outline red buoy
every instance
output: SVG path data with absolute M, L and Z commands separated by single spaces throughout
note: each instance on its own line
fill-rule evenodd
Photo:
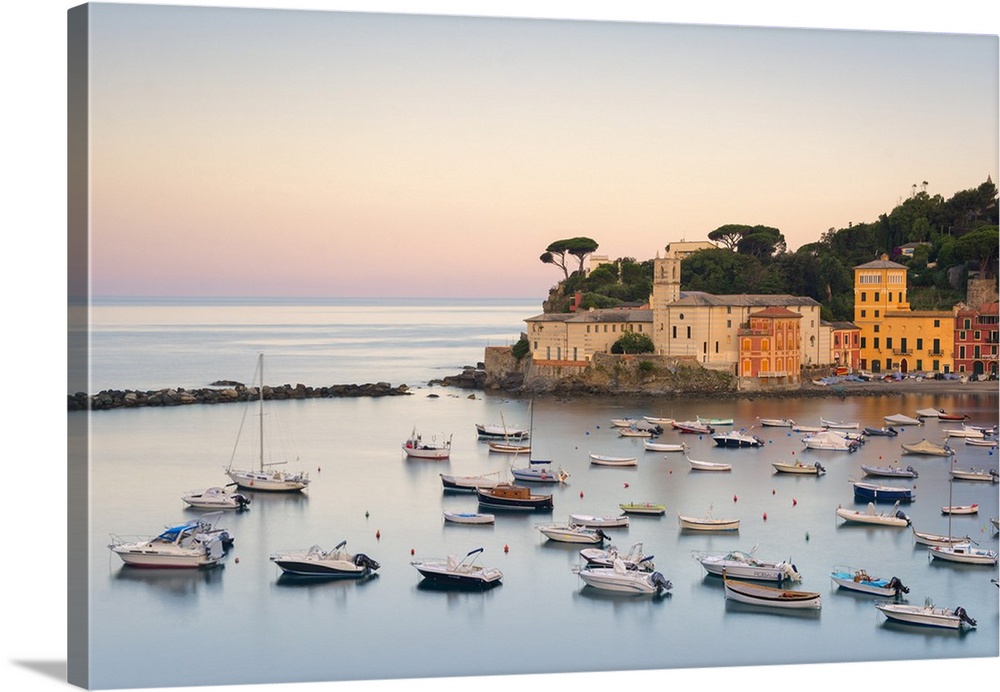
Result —
M 766 521 L 767 519 L 767 514 L 765 511 L 763 514 L 763 520 Z
M 411 555 L 412 557 L 415 553 L 415 551 L 412 547 L 411 549 Z
M 733 503 L 737 502 L 738 499 L 736 495 L 734 494 L 733 500 L 735 502 Z
M 624 487 L 627 488 L 629 487 L 629 485 L 626 481 L 626 483 L 624 483 Z
M 582 499 L 584 496 L 584 492 L 582 491 L 580 491 L 580 494 L 579 494 Z
M 377 530 L 376 533 L 376 538 L 377 540 L 380 539 L 380 530 Z
M 797 506 L 797 502 L 793 497 L 792 503 L 793 507 L 796 506 Z
M 503 549 L 505 553 L 509 553 L 509 546 L 506 544 L 505 544 Z

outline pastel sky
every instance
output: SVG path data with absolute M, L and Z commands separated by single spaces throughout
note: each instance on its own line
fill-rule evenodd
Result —
M 100 295 L 452 296 L 543 297 L 562 273 L 537 259 L 551 240 L 584 234 L 599 242 L 599 254 L 649 259 L 671 241 L 705 239 L 709 231 L 729 222 L 779 227 L 792 250 L 850 222 L 874 221 L 927 181 L 927 192 L 946 197 L 998 177 L 998 71 L 996 35 L 709 26 L 621 21 L 522 19 L 281 10 L 94 4 L 91 17 L 92 291 Z

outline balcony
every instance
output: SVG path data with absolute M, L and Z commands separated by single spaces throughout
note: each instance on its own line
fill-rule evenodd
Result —
M 908 349 L 893 349 L 892 354 L 896 356 L 913 356 L 915 352 L 911 349 L 907 348 Z

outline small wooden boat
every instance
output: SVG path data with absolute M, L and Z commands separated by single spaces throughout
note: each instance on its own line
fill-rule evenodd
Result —
M 488 441 L 488 447 L 489 451 L 498 453 L 519 454 L 530 454 L 531 449 L 531 445 L 526 443 Z
M 838 507 L 836 511 L 837 516 L 848 522 L 897 527 L 905 527 L 911 524 L 910 519 L 898 508 L 899 502 L 897 501 L 893 508 L 887 512 L 876 511 L 874 503 L 869 502 L 865 510 L 851 510 L 846 508 Z
M 924 606 L 911 605 L 903 603 L 885 602 L 874 603 L 876 608 L 888 619 L 900 623 L 959 630 L 960 629 L 975 628 L 977 624 L 961 606 L 957 607 L 953 610 L 933 606 L 930 599 L 926 599 Z
M 619 418 L 611 419 L 610 421 L 613 427 L 617 427 L 626 428 L 631 427 L 636 425 L 637 421 L 635 418 L 629 417 L 627 418 Z
M 656 503 L 642 502 L 633 502 L 631 503 L 623 503 L 619 504 L 620 509 L 627 514 L 661 515 L 665 514 L 665 505 Z
M 830 429 L 853 430 L 859 430 L 860 425 L 856 422 L 850 423 L 843 421 L 833 421 L 821 418 L 821 424 L 825 427 Z
M 528 466 L 523 467 L 511 468 L 510 472 L 514 479 L 526 482 L 555 484 L 565 482 L 568 478 L 570 474 L 560 467 L 553 469 L 550 461 L 528 459 Z
M 924 439 L 919 442 L 910 444 L 902 443 L 901 446 L 905 453 L 909 454 L 946 457 L 954 454 L 954 452 L 947 444 L 943 445 L 938 445 Z
M 960 505 L 942 506 L 941 509 L 942 514 L 961 515 L 970 515 L 978 513 L 979 505 L 977 504 L 972 504 L 968 505 Z
M 669 453 L 686 451 L 688 449 L 687 445 L 683 443 L 677 444 L 655 442 L 649 439 L 645 439 L 643 442 L 644 450 L 648 451 Z
M 884 501 L 912 501 L 915 497 L 915 491 L 911 488 L 860 482 L 853 482 L 854 494 L 855 498 L 877 502 Z
M 557 524 L 535 525 L 537 529 L 550 540 L 569 543 L 599 544 L 610 538 L 599 528 L 594 529 L 567 523 L 568 524 Z
M 629 527 L 629 517 L 625 515 L 616 515 L 596 516 L 574 513 L 569 515 L 569 523 L 577 526 L 581 526 L 589 528 L 604 528 L 625 527 Z
M 637 466 L 637 457 L 620 457 L 594 454 L 590 454 L 590 463 L 594 465 L 604 466 L 627 467 L 632 467 Z
M 972 547 L 970 542 L 943 546 L 930 546 L 927 551 L 932 558 L 958 563 L 984 565 L 998 565 L 998 551 Z
M 910 417 L 900 413 L 898 414 L 884 416 L 884 421 L 889 425 L 904 426 L 921 425 L 921 421 L 915 418 Z
M 917 531 L 911 527 L 915 542 L 919 544 L 931 546 L 947 546 L 971 541 L 970 536 L 953 536 L 941 535 Z
M 445 521 L 453 523 L 478 525 L 491 524 L 495 523 L 495 515 L 488 513 L 460 512 L 454 512 L 444 511 L 443 516 Z
M 992 448 L 996 448 L 998 445 L 998 441 L 986 439 L 964 438 L 964 445 Z
M 484 439 L 524 440 L 529 438 L 530 432 L 526 429 L 515 427 L 510 427 L 505 424 L 475 424 L 479 438 Z
M 655 425 L 663 427 L 670 425 L 674 422 L 674 418 L 643 416 L 644 420 L 649 423 Z
M 682 433 L 697 434 L 713 434 L 715 429 L 710 426 L 702 424 L 696 421 L 675 421 L 670 425 L 675 429 Z
M 791 419 L 787 419 L 783 418 L 779 419 L 771 418 L 763 418 L 759 420 L 761 425 L 768 427 L 786 427 L 791 428 L 795 425 L 795 421 Z M 821 429 L 817 427 L 816 430 Z
M 916 478 L 919 474 L 910 464 L 905 468 L 894 466 L 874 466 L 861 464 L 861 469 L 866 476 L 875 477 L 889 477 Z
M 726 599 L 747 604 L 781 608 L 804 609 L 815 609 L 821 607 L 821 595 L 817 592 L 795 591 L 730 579 L 724 575 L 724 587 Z
M 732 470 L 732 464 L 696 460 L 686 457 L 692 469 L 692 470 L 707 471 L 721 471 L 723 472 Z
M 480 506 L 504 509 L 533 511 L 536 510 L 553 510 L 552 494 L 533 494 L 529 488 L 508 483 L 501 483 L 491 488 L 477 487 L 476 492 Z
M 469 552 L 460 560 L 455 556 L 449 556 L 443 559 L 436 558 L 415 560 L 410 562 L 426 580 L 440 584 L 461 587 L 485 588 L 497 585 L 502 581 L 503 575 L 499 569 L 491 567 L 485 567 L 474 564 L 480 553 L 484 552 L 482 547 Z
M 739 531 L 739 519 L 717 519 L 712 517 L 710 509 L 704 517 L 695 517 L 678 514 L 678 519 L 681 529 L 704 531 Z
M 783 473 L 811 475 L 819 475 L 825 473 L 826 469 L 818 461 L 811 465 L 807 465 L 798 460 L 793 463 L 777 462 L 772 462 L 772 466 L 776 472 Z
M 1000 477 L 996 469 L 978 469 L 972 468 L 967 470 L 952 468 L 950 471 L 952 477 L 957 480 L 982 481 L 995 483 L 1000 481 Z
M 435 435 L 430 442 L 424 441 L 419 433 L 413 427 L 410 437 L 402 443 L 402 447 L 405 453 L 408 458 L 431 459 L 448 459 L 450 455 L 452 440 L 450 435 L 446 439 L 438 440 Z
M 940 420 L 955 421 L 962 421 L 969 418 L 968 414 L 952 414 L 946 413 L 942 411 L 938 414 L 937 418 Z
M 617 428 L 620 437 L 627 437 L 650 438 L 654 436 L 653 431 L 636 427 L 622 427 Z
M 897 597 L 910 591 L 895 575 L 888 580 L 871 576 L 863 569 L 855 569 L 851 567 L 835 567 L 829 576 L 840 588 L 853 591 L 887 597 Z
M 814 426 L 794 424 L 790 427 L 793 432 L 808 433 L 817 433 L 822 432 L 825 428 L 821 426 Z
M 941 428 L 941 431 L 944 432 L 947 437 L 956 437 L 976 439 L 984 439 L 984 434 L 980 428 L 964 425 L 959 428 Z
M 474 492 L 478 488 L 491 488 L 495 487 L 500 483 L 498 472 L 474 476 L 459 476 L 455 475 L 439 474 L 441 478 L 443 487 L 446 490 Z
M 707 417 L 696 416 L 696 421 L 704 425 L 713 426 L 730 426 L 734 424 L 734 418 L 705 418 Z

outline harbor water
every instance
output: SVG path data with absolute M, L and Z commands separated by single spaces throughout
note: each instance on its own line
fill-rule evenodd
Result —
M 910 528 L 854 526 L 836 517 L 838 506 L 857 508 L 850 481 L 862 479 L 861 464 L 914 466 L 919 477 L 890 483 L 915 487 L 916 500 L 901 507 L 918 531 L 948 533 L 943 505 L 977 503 L 979 514 L 952 517 L 952 534 L 969 535 L 982 547 L 997 550 L 998 485 L 949 479 L 949 468 L 998 468 L 996 450 L 952 442 L 953 460 L 902 454 L 901 442 L 943 441 L 946 421 L 903 427 L 898 437 L 872 437 L 855 453 L 806 450 L 798 433 L 760 425 L 762 418 L 786 418 L 816 426 L 822 418 L 880 427 L 885 416 L 931 407 L 968 414 L 970 423 L 996 425 L 998 405 L 996 394 L 738 400 L 573 397 L 528 399 L 426 385 L 482 358 L 482 346 L 512 343 L 538 305 L 520 302 L 405 304 L 136 304 L 94 306 L 91 381 L 69 389 L 200 387 L 220 378 L 251 382 L 258 353 L 264 352 L 266 385 L 386 381 L 411 385 L 410 396 L 267 402 L 265 425 L 288 432 L 289 470 L 306 470 L 312 479 L 306 493 L 251 493 L 250 509 L 223 517 L 236 542 L 220 568 L 200 571 L 127 568 L 107 547 L 112 535 L 148 535 L 198 514 L 180 501 L 186 491 L 224 485 L 229 461 L 246 466 L 237 438 L 245 411 L 242 404 L 102 411 L 90 414 L 90 667 L 94 688 L 383 679 L 997 657 L 999 636 L 997 567 L 941 563 L 914 541 Z M 638 542 L 674 587 L 662 598 L 612 595 L 589 588 L 572 571 L 582 546 L 547 541 L 536 525 L 566 521 L 569 514 L 617 515 L 619 502 L 662 502 L 664 516 L 633 516 L 628 527 L 605 530 L 622 550 Z M 476 436 L 475 423 L 533 426 L 533 453 L 570 473 L 565 484 L 533 486 L 554 496 L 552 512 L 497 512 L 493 526 L 446 525 L 442 511 L 477 511 L 475 495 L 443 491 L 440 475 L 505 474 L 527 460 L 493 452 Z M 720 577 L 707 575 L 695 555 L 751 549 L 761 560 L 791 560 L 803 577 L 790 588 L 822 592 L 822 608 L 812 612 L 776 611 L 726 602 Z M 838 590 L 829 575 L 835 565 L 849 565 L 908 585 L 907 602 L 965 608 L 979 625 L 966 633 L 893 625 L 875 610 L 873 597 Z M 666 430 L 659 441 L 687 443 L 687 453 L 644 452 L 641 439 L 620 437 L 610 419 L 641 416 L 728 418 L 765 441 L 761 449 L 722 449 L 710 437 Z M 373 578 L 361 581 L 288 581 L 268 558 L 275 551 L 319 545 L 327 550 L 346 538 L 349 551 L 368 554 L 382 565 Z M 424 585 L 411 560 L 462 554 L 483 547 L 480 563 L 503 570 L 502 585 L 486 591 L 444 591 Z M 401 446 L 414 428 L 427 440 L 452 439 L 452 457 L 444 461 L 406 459 Z M 709 511 L 717 518 L 740 518 L 739 532 L 704 533 L 679 530 L 677 514 L 700 516 Z M 775 474 L 771 462 L 797 460 L 826 467 L 819 477 Z M 636 468 L 610 468 L 591 465 L 589 454 L 638 457 Z M 693 472 L 687 458 L 732 463 L 731 473 Z

